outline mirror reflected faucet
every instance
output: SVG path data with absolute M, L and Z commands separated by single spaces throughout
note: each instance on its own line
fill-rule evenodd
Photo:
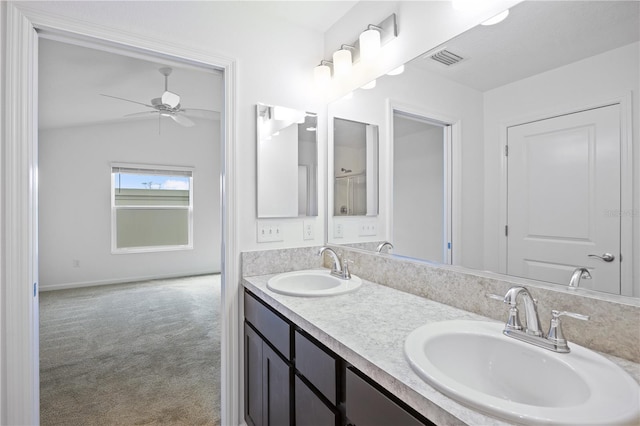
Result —
M 382 252 L 388 253 L 393 249 L 393 245 L 389 242 L 385 241 L 383 242 L 377 246 L 376 251 L 378 253 L 384 253 Z
M 573 272 L 569 284 L 569 288 L 574 289 L 579 287 L 580 281 L 582 279 L 591 279 L 592 277 L 588 269 L 584 267 L 577 267 Z

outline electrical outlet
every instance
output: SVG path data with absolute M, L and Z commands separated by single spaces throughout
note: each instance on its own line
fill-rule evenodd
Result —
M 270 224 L 258 223 L 257 228 L 257 243 L 270 242 L 276 242 L 283 241 L 283 238 L 281 228 L 279 224 Z
M 339 223 L 336 223 L 334 227 L 334 238 L 342 238 L 344 237 L 343 228 L 343 224 Z
M 303 240 L 313 240 L 314 238 L 314 222 L 312 221 L 303 221 Z
M 377 235 L 377 228 L 375 223 L 369 222 L 365 222 L 360 224 L 359 229 L 359 236 L 373 236 Z

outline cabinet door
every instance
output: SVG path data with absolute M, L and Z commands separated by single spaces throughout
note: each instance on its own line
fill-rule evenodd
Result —
M 264 426 L 286 426 L 290 424 L 291 399 L 290 397 L 291 373 L 291 367 L 279 357 L 277 353 L 270 348 L 266 343 L 263 343 L 263 390 L 262 394 L 263 398 L 263 414 L 265 422 Z
M 254 330 L 246 324 L 244 324 L 244 341 L 245 363 L 245 419 L 249 426 L 263 426 L 263 411 L 262 407 L 263 401 L 262 391 L 263 387 L 263 341 Z
M 295 426 L 335 426 L 338 424 L 337 417 L 333 410 L 326 405 L 310 388 L 296 375 L 295 378 Z
M 348 368 L 346 371 L 346 395 L 345 399 L 346 415 L 351 425 L 358 426 L 422 426 L 429 423 L 420 421 L 396 403 L 366 381 L 357 374 Z

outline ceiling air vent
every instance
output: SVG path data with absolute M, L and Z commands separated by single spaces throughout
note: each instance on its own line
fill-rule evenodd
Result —
M 445 49 L 431 55 L 430 58 L 447 66 L 450 66 L 458 63 L 464 60 L 464 58 Z

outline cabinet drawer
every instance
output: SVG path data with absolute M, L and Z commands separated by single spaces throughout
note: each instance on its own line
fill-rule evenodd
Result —
M 337 381 L 336 381 L 338 361 L 331 355 L 296 330 L 295 335 L 295 365 L 297 370 L 330 401 L 337 406 Z
M 245 292 L 244 299 L 245 319 L 288 360 L 291 360 L 290 332 L 291 328 L 290 324 L 276 314 L 269 308 L 261 303 L 253 296 Z
M 349 368 L 346 368 L 346 393 L 345 398 L 346 416 L 350 424 L 357 426 L 387 426 L 391 425 L 400 426 L 423 426 L 429 422 L 423 423 L 391 399 L 389 398 L 362 378 Z
M 334 426 L 338 425 L 338 417 L 336 413 L 323 402 L 314 392 L 310 390 L 304 382 L 296 375 L 295 380 L 295 422 L 296 426 Z

